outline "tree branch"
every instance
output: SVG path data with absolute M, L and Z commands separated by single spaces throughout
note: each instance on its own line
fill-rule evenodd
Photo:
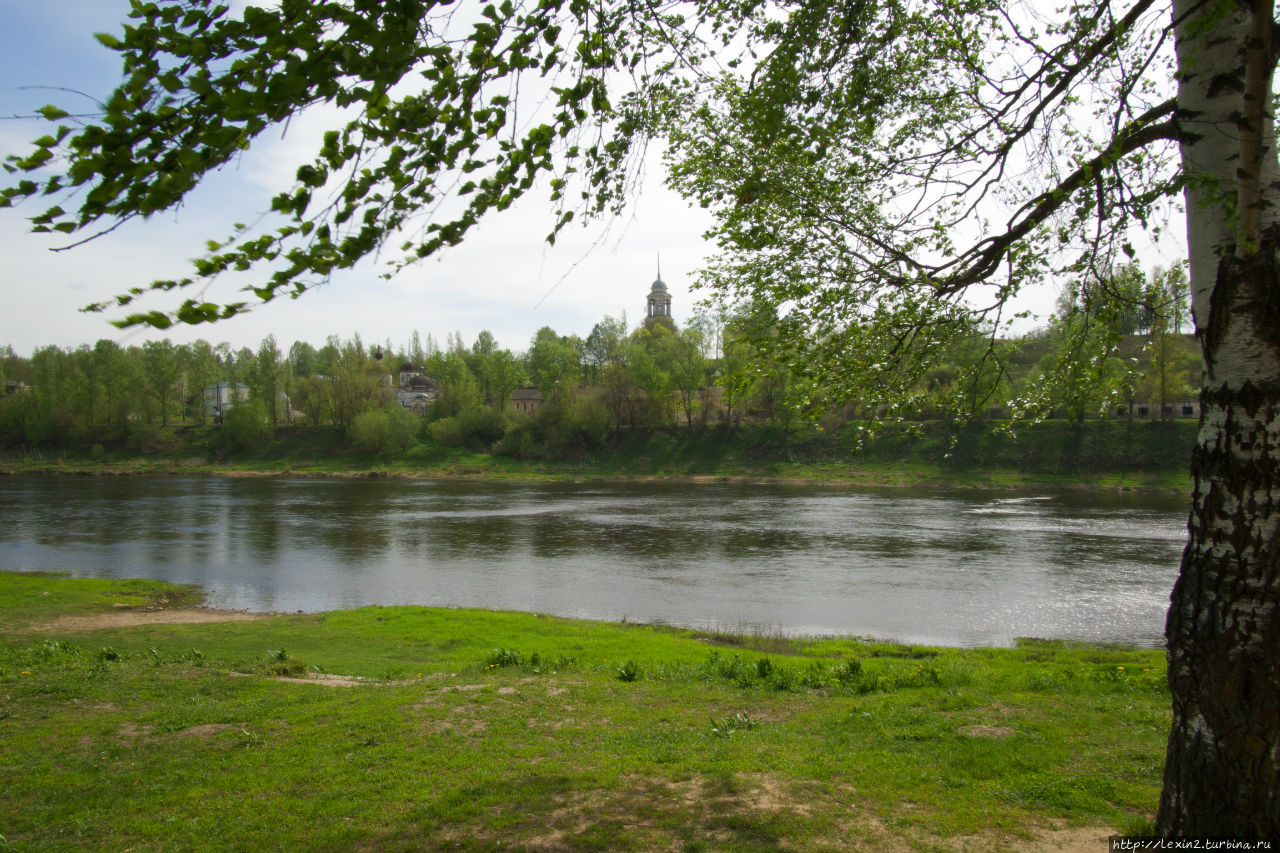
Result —
M 1018 210 L 1003 234 L 985 239 L 950 263 L 937 268 L 938 272 L 951 268 L 960 268 L 937 283 L 937 289 L 943 294 L 952 294 L 993 275 L 1009 248 L 1055 214 L 1079 189 L 1096 180 L 1101 173 L 1119 159 L 1160 140 L 1175 140 L 1179 139 L 1177 125 L 1173 119 L 1177 100 L 1172 98 L 1148 111 L 1128 124 L 1106 149 L 1081 165 L 1054 187 L 1029 201 Z

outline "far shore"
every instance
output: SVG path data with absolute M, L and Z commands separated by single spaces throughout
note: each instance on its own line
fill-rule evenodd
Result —
M 777 474 L 753 472 L 703 474 L 683 472 L 635 473 L 563 466 L 531 466 L 523 471 L 506 468 L 491 471 L 480 467 L 454 466 L 419 468 L 398 466 L 337 468 L 305 466 L 269 467 L 221 463 L 162 460 L 120 463 L 40 462 L 0 465 L 0 476 L 30 475 L 80 477 L 199 476 L 252 479 L 287 478 L 433 480 L 489 482 L 730 484 L 798 486 L 811 485 L 876 488 L 917 487 L 1010 491 L 1050 489 L 1060 491 L 1128 491 L 1162 494 L 1189 494 L 1190 478 L 1171 471 L 1113 474 L 1046 475 L 1004 470 L 982 471 L 945 471 L 913 465 L 896 468 L 870 468 L 841 471 L 833 466 Z

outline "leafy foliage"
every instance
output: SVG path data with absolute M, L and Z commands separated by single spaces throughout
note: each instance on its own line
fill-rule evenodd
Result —
M 643 672 L 640 666 L 633 660 L 628 660 L 616 669 L 616 676 L 618 680 L 628 683 L 635 682 L 642 678 Z
M 375 409 L 364 412 L 356 416 L 349 430 L 351 439 L 357 448 L 367 453 L 384 453 L 400 451 L 407 447 L 413 439 L 418 425 L 416 417 L 398 405 L 387 409 Z
M 1082 5 L 1054 18 L 1006 14 L 1002 3 L 848 4 L 832 2 L 797 5 L 772 25 L 748 31 L 759 62 L 705 84 L 679 86 L 659 114 L 673 183 L 687 198 L 715 212 L 720 252 L 700 280 L 716 299 L 752 305 L 756 317 L 743 331 L 776 362 L 791 366 L 801 407 L 838 405 L 870 395 L 885 404 L 884 416 L 922 406 L 920 381 L 969 340 L 998 341 L 1014 313 L 1006 308 L 1020 292 L 1054 274 L 1106 277 L 1116 253 L 1133 252 L 1126 235 L 1128 223 L 1153 223 L 1165 197 L 1178 191 L 1169 90 L 1171 56 L 1164 42 L 1163 10 L 1152 2 Z M 965 418 L 1003 368 L 999 348 L 991 345 L 966 366 L 944 401 Z M 1117 104 L 1106 94 L 1113 84 L 1124 91 Z
M 9 172 L 32 175 L 0 193 L 0 205 L 38 196 L 76 195 L 78 211 L 54 205 L 31 219 L 38 231 L 105 233 L 117 222 L 173 209 L 197 184 L 252 146 L 264 132 L 318 106 L 337 110 L 342 122 L 326 132 L 314 159 L 298 168 L 294 183 L 271 198 L 274 221 L 261 229 L 238 225 L 226 239 L 214 241 L 188 277 L 154 282 L 147 289 L 169 292 L 231 271 L 264 268 L 270 271 L 250 289 L 257 300 L 300 293 L 391 243 L 399 242 L 407 260 L 424 258 L 458 242 L 489 211 L 506 209 L 548 172 L 555 213 L 552 235 L 575 217 L 568 188 L 573 171 L 586 178 L 575 204 L 594 212 L 620 201 L 631 147 L 627 133 L 607 141 L 589 134 L 615 121 L 606 79 L 617 72 L 644 80 L 646 64 L 671 37 L 658 29 L 669 19 L 641 7 L 597 8 L 579 3 L 490 4 L 469 15 L 436 0 L 343 3 L 290 0 L 273 7 L 248 6 L 238 13 L 212 0 L 165 3 L 134 0 L 122 34 L 101 34 L 98 41 L 121 54 L 124 78 L 98 122 L 76 131 L 66 122 L 67 112 L 49 105 L 40 112 L 57 129 L 36 141 L 32 154 L 7 160 Z M 120 325 L 198 323 L 230 317 L 250 307 L 248 300 L 221 304 L 186 298 L 176 310 L 129 313 Z M 542 111 L 520 97 L 520 86 L 533 83 L 552 96 Z M 131 305 L 146 289 L 137 288 L 93 309 Z
M 218 433 L 218 445 L 226 450 L 241 451 L 255 447 L 263 441 L 271 432 L 263 406 L 257 400 L 235 406 L 224 414 L 221 428 Z

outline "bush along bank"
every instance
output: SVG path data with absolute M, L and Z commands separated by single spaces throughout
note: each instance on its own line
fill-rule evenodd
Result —
M 1187 465 L 1196 430 L 1195 422 L 1052 421 L 1012 428 L 1003 423 L 983 422 L 960 427 L 941 421 L 889 425 L 869 434 L 854 422 L 829 430 L 805 423 L 785 429 L 769 424 L 652 430 L 634 429 L 557 433 L 537 417 L 493 443 L 455 435 L 458 423 L 424 423 L 406 433 L 400 424 L 395 447 L 373 452 L 361 446 L 362 431 L 334 426 L 276 428 L 264 432 L 251 442 L 230 441 L 216 428 L 174 429 L 144 450 L 127 446 L 51 449 L 10 449 L 0 453 L 0 470 L 11 472 L 112 473 L 138 472 L 344 474 L 377 472 L 411 476 L 529 478 L 725 477 L 798 479 L 882 483 L 942 482 L 977 485 L 1072 484 L 1185 490 L 1188 480 Z M 518 450 L 512 450 L 511 435 L 519 436 Z

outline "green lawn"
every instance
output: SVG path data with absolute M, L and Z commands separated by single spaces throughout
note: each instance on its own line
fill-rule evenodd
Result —
M 734 636 L 486 611 L 384 607 L 236 622 L 116 625 L 127 616 L 158 620 L 192 593 L 150 582 L 74 580 L 0 572 L 0 849 L 731 850 L 1027 849 L 1063 833 L 1140 832 L 1156 809 L 1169 703 L 1161 652 L 1026 642 L 1013 649 L 959 650 L 900 646 L 856 640 Z

